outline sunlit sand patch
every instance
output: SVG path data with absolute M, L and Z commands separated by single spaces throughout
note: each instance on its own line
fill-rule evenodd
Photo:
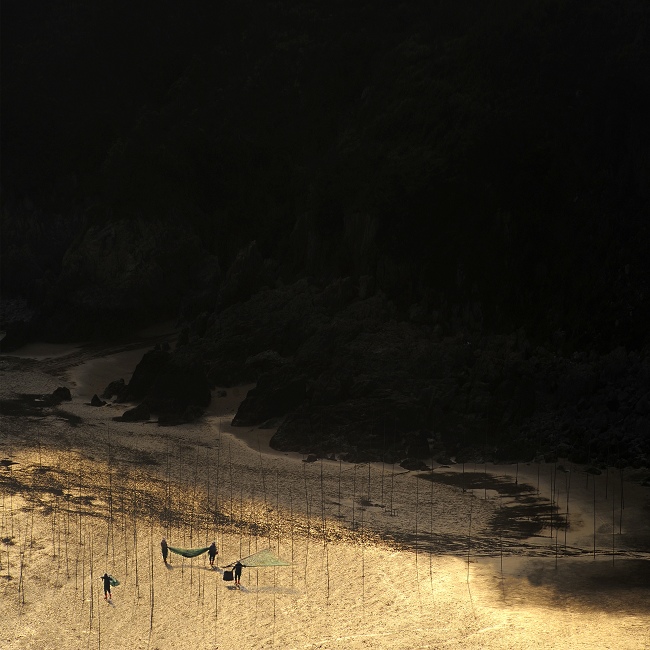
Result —
M 565 476 L 558 480 L 551 466 L 478 468 L 473 486 L 430 479 L 446 469 L 417 473 L 379 464 L 348 465 L 334 461 L 302 462 L 300 455 L 268 453 L 262 434 L 253 429 L 240 436 L 229 424 L 229 417 L 215 408 L 206 422 L 163 430 L 152 424 L 112 423 L 109 413 L 74 400 L 65 409 L 82 420 L 75 428 L 66 419 L 5 417 L 0 446 L 0 595 L 4 609 L 0 621 L 0 645 L 3 650 L 101 648 L 353 648 L 642 648 L 647 638 L 648 611 L 641 606 L 648 596 L 644 532 L 647 497 L 628 484 L 622 519 L 618 484 L 611 476 L 606 499 L 604 476 L 594 480 L 574 470 L 568 519 L 565 514 Z M 244 570 L 241 589 L 230 589 L 221 577 L 225 565 L 268 545 L 292 566 Z M 210 569 L 205 556 L 162 564 L 159 543 L 163 535 L 180 547 L 201 547 L 216 539 L 219 548 L 218 569 Z M 525 496 L 542 506 L 533 536 L 515 519 L 527 516 Z M 113 606 L 104 601 L 99 578 L 107 570 L 122 583 L 113 589 Z M 505 513 L 516 513 L 517 497 L 525 509 L 510 523 Z M 532 487 L 509 493 L 516 470 L 518 483 Z M 594 488 L 598 497 L 595 518 L 591 511 Z

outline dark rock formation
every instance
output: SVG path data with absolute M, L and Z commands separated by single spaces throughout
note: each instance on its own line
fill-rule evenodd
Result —
M 106 405 L 107 402 L 101 399 L 95 394 L 94 394 L 91 400 L 90 405 L 96 407 L 100 407 Z
M 101 397 L 104 399 L 111 399 L 115 397 L 117 401 L 124 401 L 126 394 L 126 385 L 124 379 L 120 378 L 122 379 L 115 380 L 109 383 L 109 384 L 105 389 Z
M 305 378 L 300 376 L 300 372 L 294 365 L 289 365 L 264 374 L 260 377 L 256 388 L 252 389 L 239 407 L 236 415 L 232 422 L 233 426 L 250 426 L 260 424 L 270 418 L 291 412 L 301 404 L 306 398 L 306 383 Z
M 65 387 L 58 387 L 53 391 L 52 395 L 53 399 L 57 402 L 66 401 L 71 401 L 72 397 L 69 388 Z
M 151 412 L 149 406 L 146 402 L 142 402 L 141 404 L 131 409 L 126 410 L 121 416 L 114 418 L 115 420 L 128 422 L 147 421 L 151 418 Z
M 400 462 L 400 467 L 412 471 L 425 471 L 431 468 L 422 461 L 414 458 L 406 458 Z
M 174 426 L 193 422 L 201 418 L 204 413 L 204 409 L 196 405 L 190 405 L 181 411 L 179 407 L 175 405 L 159 414 L 158 423 L 161 426 Z
M 166 372 L 171 358 L 171 353 L 168 351 L 163 351 L 159 347 L 145 353 L 140 361 L 137 365 L 126 389 L 124 401 L 136 401 L 144 398 L 149 394 L 158 378 L 161 374 Z
M 118 383 L 115 387 L 119 392 L 120 399 L 127 401 L 143 400 L 149 410 L 148 419 L 151 413 L 158 413 L 160 422 L 168 425 L 194 421 L 203 414 L 203 409 L 210 404 L 211 394 L 202 360 L 187 350 L 172 353 L 168 346 L 158 345 L 155 348 L 145 353 L 135 369 L 129 384 L 123 388 Z
M 211 401 L 211 392 L 201 358 L 182 351 L 169 356 L 166 362 L 159 368 L 156 376 L 147 393 L 147 400 L 154 412 L 181 412 L 190 406 L 207 407 Z

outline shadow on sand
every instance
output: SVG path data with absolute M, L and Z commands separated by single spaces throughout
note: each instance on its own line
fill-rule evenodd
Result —
M 534 605 L 576 609 L 599 610 L 622 614 L 650 616 L 650 560 L 638 559 L 617 559 L 613 563 L 611 559 L 563 558 L 557 567 L 552 559 L 530 558 L 516 558 L 507 560 L 507 572 L 501 576 L 496 576 L 507 602 L 519 601 Z

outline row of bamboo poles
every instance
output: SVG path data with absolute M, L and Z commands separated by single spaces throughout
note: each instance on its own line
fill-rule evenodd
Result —
M 74 580 L 75 592 L 101 647 L 100 566 L 124 579 L 134 578 L 136 605 L 141 600 L 141 587 L 149 586 L 149 636 L 155 626 L 155 565 L 159 540 L 153 532 L 163 529 L 167 538 L 182 546 L 206 545 L 217 540 L 221 559 L 231 553 L 233 561 L 269 546 L 292 562 L 291 579 L 292 588 L 299 568 L 307 591 L 309 545 L 320 545 L 327 602 L 330 597 L 329 544 L 344 533 L 358 542 L 361 566 L 361 598 L 365 602 L 366 580 L 364 540 L 378 532 L 368 525 L 366 513 L 374 498 L 385 516 L 400 518 L 399 506 L 407 510 L 402 490 L 397 504 L 394 480 L 406 480 L 395 466 L 338 463 L 338 474 L 324 481 L 324 461 L 303 464 L 302 480 L 288 485 L 288 493 L 281 494 L 280 471 L 259 451 L 259 470 L 246 481 L 232 454 L 232 443 L 219 432 L 216 449 L 186 446 L 182 440 L 167 436 L 163 473 L 115 470 L 116 460 L 107 426 L 105 474 L 100 482 L 96 471 L 79 456 L 76 470 L 63 462 L 55 463 L 57 474 L 65 479 L 43 507 L 32 502 L 20 517 L 14 510 L 14 491 L 2 490 L 0 570 L 6 569 L 7 584 L 14 584 L 11 566 L 17 571 L 17 595 L 20 606 L 26 606 L 27 568 L 38 551 L 34 536 L 34 514 L 38 506 L 49 519 L 50 548 L 55 568 L 55 584 Z M 548 482 L 550 498 L 548 535 L 557 563 L 562 551 L 567 552 L 567 529 L 570 516 L 572 477 L 580 475 L 573 466 L 568 471 L 557 464 L 538 465 L 537 492 Z M 431 541 L 436 533 L 435 509 L 436 497 L 433 471 L 417 473 L 418 477 L 430 478 L 427 495 L 419 480 L 413 481 L 414 516 L 413 532 L 416 572 L 420 571 L 421 555 L 428 554 L 430 578 L 433 586 L 432 558 L 434 553 Z M 602 518 L 604 502 L 611 501 L 611 562 L 616 560 L 616 531 L 623 533 L 624 477 L 622 469 L 616 481 L 607 469 L 604 497 L 598 500 L 596 478 L 585 473 L 586 488 L 593 491 L 593 557 L 610 551 L 597 545 L 597 512 Z M 476 552 L 472 529 L 473 505 L 480 495 L 462 485 L 467 507 L 467 580 L 469 585 L 471 559 Z M 181 560 L 181 575 L 189 574 L 189 588 L 205 603 L 206 574 L 194 570 L 194 562 Z M 299 537 L 305 545 L 303 566 L 299 567 L 295 543 Z M 219 588 L 215 580 L 214 607 L 215 633 L 219 614 Z M 92 505 L 89 497 L 98 491 L 105 496 L 102 508 Z M 139 546 L 148 527 L 146 566 Z M 503 572 L 503 531 L 499 531 L 499 553 Z M 38 439 L 38 470 L 42 469 L 43 447 Z M 123 547 L 123 566 L 117 566 L 116 548 Z M 519 481 L 518 464 L 509 480 Z

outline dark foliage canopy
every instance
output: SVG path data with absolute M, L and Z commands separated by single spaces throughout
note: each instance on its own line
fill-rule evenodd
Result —
M 430 303 L 477 301 L 493 327 L 564 328 L 576 341 L 597 339 L 603 324 L 617 320 L 623 341 L 633 345 L 646 335 L 638 322 L 639 309 L 646 311 L 650 132 L 649 4 L 643 0 L 574 2 L 560 0 L 456 1 L 242 0 L 136 3 L 123 0 L 26 2 L 5 0 L 2 23 L 2 209 L 3 295 L 38 293 L 7 265 L 28 238 L 22 217 L 24 205 L 36 206 L 40 229 L 55 223 L 63 243 L 31 251 L 40 274 L 57 274 L 75 229 L 117 218 L 185 219 L 226 270 L 244 244 L 255 238 L 264 256 L 280 259 L 286 273 L 303 273 L 305 261 L 290 248 L 296 225 L 309 214 L 309 229 L 331 248 L 330 263 L 317 269 L 323 275 L 376 275 L 391 296 L 409 306 L 426 296 Z M 373 247 L 360 265 L 337 243 L 358 217 L 373 225 Z M 380 272 L 398 266 L 400 274 Z

